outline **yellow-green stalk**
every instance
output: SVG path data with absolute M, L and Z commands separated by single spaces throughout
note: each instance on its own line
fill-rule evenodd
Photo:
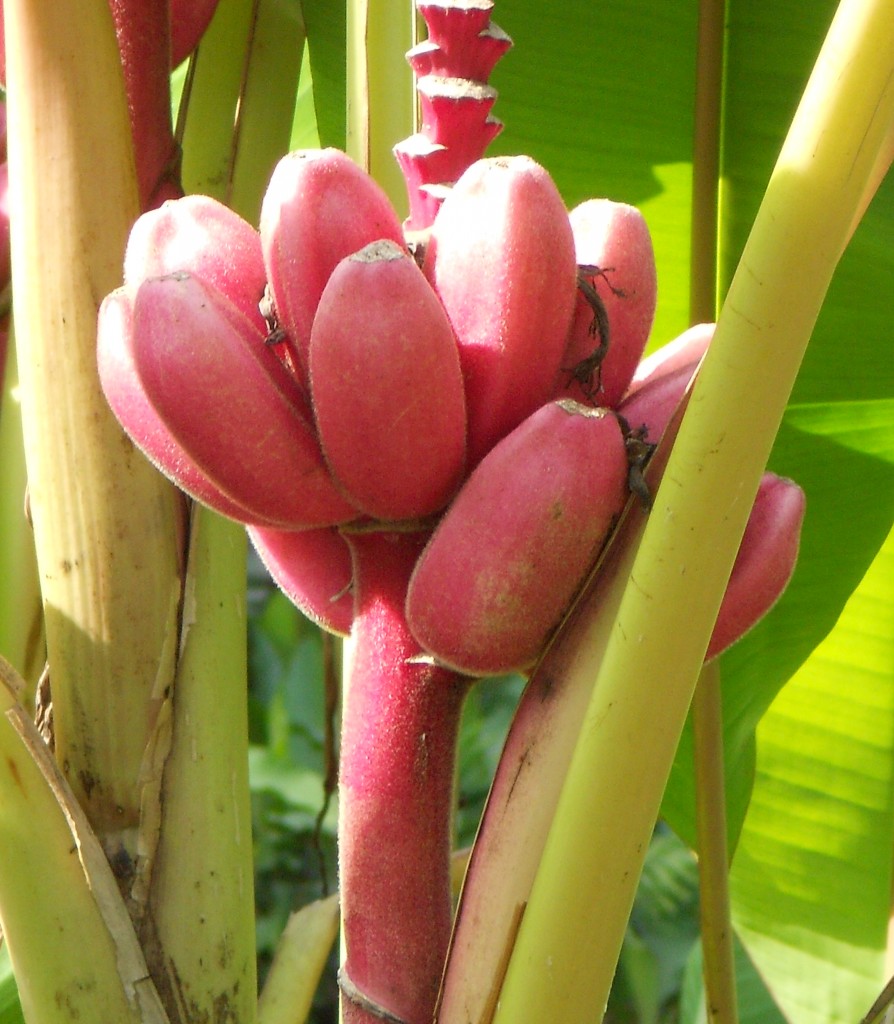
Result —
M 288 150 L 306 34 L 299 5 L 284 5 L 278 0 L 260 0 L 253 25 L 245 78 L 245 86 L 240 100 L 234 138 L 236 144 L 232 188 L 226 203 L 256 226 L 260 212 L 260 199 L 278 158 Z
M 658 494 L 601 665 L 583 657 L 578 668 L 597 681 L 494 1015 L 495 1024 L 521 1024 L 549 1019 L 572 1023 L 602 1019 L 635 889 L 667 775 L 713 624 L 759 480 L 821 303 L 894 116 L 894 9 L 888 0 L 843 0 L 781 154 L 732 285 Z
M 178 117 L 177 130 L 183 137 L 182 179 L 187 192 L 210 195 L 228 204 L 237 149 L 234 128 L 248 57 L 247 43 L 252 25 L 252 0 L 220 0 L 213 19 L 202 40 L 198 56 L 192 59 L 200 62 L 192 77 L 188 76 L 182 102 L 187 105 Z
M 380 184 L 402 217 L 407 211 L 406 188 L 402 174 L 392 154 L 394 144 L 413 131 L 416 106 L 413 78 L 406 67 L 405 54 L 416 42 L 415 6 L 411 0 L 389 0 L 385 3 L 371 4 L 369 0 L 349 0 L 347 23 L 347 153 Z
M 254 1020 L 257 996 L 253 885 L 253 860 L 247 750 L 245 561 L 246 541 L 244 529 L 197 505 L 191 520 L 188 570 L 185 583 L 179 660 L 171 698 L 165 701 L 159 720 L 154 758 L 147 758 L 147 782 L 160 788 L 160 800 L 147 799 L 147 809 L 158 805 L 161 817 L 145 819 L 142 836 L 151 871 L 148 880 L 148 905 L 141 936 L 152 973 L 168 1007 L 177 1006 L 182 1020 L 225 1019 L 247 1024 Z
M 181 557 L 181 498 L 132 445 L 112 415 L 99 388 L 95 357 L 96 317 L 100 299 L 120 283 L 125 239 L 137 211 L 137 191 L 121 69 L 108 5 L 89 0 L 9 0 L 4 6 L 6 32 L 14 306 L 29 489 L 44 609 L 59 763 L 108 851 L 131 854 L 140 805 L 140 765 L 158 705 L 156 699 L 172 678 L 176 649 Z
M 722 699 L 719 666 L 716 661 L 703 668 L 692 700 L 698 843 L 701 933 L 706 1011 L 712 1024 L 737 1024 L 738 1019 L 732 927 L 729 901 L 727 835 L 723 754 Z M 725 0 L 702 0 L 699 9 L 692 195 L 690 324 L 707 323 L 716 319 L 718 191 L 720 160 L 721 111 L 723 87 Z
M 318 982 L 326 963 L 339 926 L 338 895 L 333 895 L 307 905 L 291 915 L 282 934 L 258 1004 L 258 1024 L 300 1024 L 307 1019 Z
M 146 810 L 158 807 L 158 815 L 147 814 L 141 836 L 147 871 L 136 894 L 148 905 L 142 936 L 153 972 L 167 1001 L 186 1019 L 230 1019 L 250 1024 L 257 1010 L 251 819 L 248 779 L 248 749 L 245 578 L 246 541 L 244 528 L 196 505 L 192 511 L 179 660 L 171 698 L 166 701 L 146 773 L 160 799 L 147 801 Z M 223 0 L 197 57 L 184 132 L 184 187 L 227 201 L 244 217 L 256 221 L 269 169 L 285 149 L 292 118 L 301 38 L 290 41 L 297 49 L 295 75 L 287 74 L 253 47 L 249 4 L 242 0 Z M 238 161 L 241 145 L 233 130 L 233 115 L 240 109 L 241 144 L 254 138 L 252 157 Z M 263 106 L 257 97 L 264 91 L 270 102 Z M 246 103 L 239 99 L 243 92 L 255 99 Z
M 0 545 L 0 655 L 6 658 L 27 681 L 26 705 L 33 707 L 34 690 L 46 658 L 43 628 L 43 619 L 32 528 L 25 508 L 26 484 L 20 402 L 14 341 L 11 336 L 7 347 L 5 373 L 1 369 L 2 393 L 0 397 Z
M 7 663 L 0 661 L 0 912 L 0 918 L 18 984 L 19 995 L 26 1020 L 46 1024 L 72 1024 L 76 1021 L 114 1021 L 120 1024 L 168 1024 L 150 978 L 129 917 L 103 851 L 51 755 L 16 697 L 25 684 Z

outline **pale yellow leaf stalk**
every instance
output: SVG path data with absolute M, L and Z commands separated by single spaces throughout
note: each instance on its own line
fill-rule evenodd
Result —
M 405 61 L 405 54 L 417 42 L 415 8 L 412 0 L 391 0 L 387 3 L 372 3 L 368 0 L 349 0 L 347 19 L 347 128 L 346 151 L 358 165 L 368 171 L 385 191 L 401 216 L 406 216 L 408 203 L 404 178 L 392 154 L 394 144 L 414 131 L 416 104 L 413 77 Z
M 302 1024 L 310 1013 L 312 1001 L 339 929 L 339 906 L 337 893 L 307 905 L 291 915 L 281 936 L 258 1003 L 258 1024 Z M 451 860 L 451 888 L 454 898 L 458 896 L 471 852 L 467 848 L 453 853 Z
M 45 661 L 43 618 L 32 527 L 28 520 L 25 506 L 26 484 L 22 431 L 20 397 L 14 339 L 10 337 L 6 357 L 5 372 L 0 370 L 3 387 L 0 396 L 0 542 L 0 655 L 6 658 L 27 682 L 26 704 L 33 707 L 34 691 Z
M 101 846 L 28 715 L 15 698 L 25 684 L 5 661 L 0 662 L 0 917 L 16 976 L 25 1019 L 40 1024 L 72 1024 L 77 1021 L 114 1021 L 119 1024 L 167 1024 L 168 1020 L 151 980 L 124 903 Z
M 197 505 L 191 519 L 188 571 L 185 581 L 179 661 L 171 700 L 164 703 L 156 738 L 150 785 L 160 788 L 161 800 L 147 799 L 147 807 L 160 806 L 161 819 L 146 819 L 141 837 L 152 877 L 138 880 L 148 886 L 148 908 L 141 937 L 154 976 L 168 1007 L 176 1006 L 181 1020 L 230 1020 L 248 1024 L 255 1019 L 257 997 L 251 812 L 248 785 L 245 605 L 245 530 Z
M 844 0 L 839 8 L 768 187 L 660 487 L 601 664 L 583 656 L 577 669 L 597 681 L 522 923 L 493 1020 L 499 1024 L 526 1024 L 556 1019 L 568 1024 L 601 1020 L 638 879 L 668 773 L 723 592 L 757 487 L 799 366 L 833 272 L 894 117 L 894 7 L 889 0 Z
M 247 44 L 252 22 L 252 0 L 220 0 L 211 23 L 202 40 L 201 48 L 195 58 L 195 73 L 183 98 L 186 105 L 178 117 L 178 129 L 184 136 L 182 174 L 185 191 L 213 196 L 228 205 L 232 189 L 233 172 L 238 150 L 235 128 L 248 59 Z
M 181 498 L 134 447 L 110 412 L 98 385 L 95 350 L 97 308 L 105 294 L 120 284 L 125 239 L 137 211 L 136 187 L 121 69 L 108 5 L 94 0 L 8 0 L 4 5 L 6 35 L 14 307 L 29 488 L 45 617 L 59 763 L 108 852 L 131 852 L 140 803 L 140 767 L 153 720 L 173 673 L 179 589 Z
M 339 909 L 337 893 L 305 906 L 291 915 L 280 939 L 258 1006 L 258 1024 L 301 1024 L 307 1019 L 318 982 L 326 963 L 339 927 Z

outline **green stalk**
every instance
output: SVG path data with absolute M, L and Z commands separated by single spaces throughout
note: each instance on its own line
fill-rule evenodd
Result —
M 693 723 L 696 769 L 696 812 L 699 873 L 701 935 L 707 1013 L 710 1024 L 738 1024 L 733 936 L 729 896 L 727 833 L 723 754 L 723 730 L 720 671 L 716 660 L 704 667 L 700 675 L 693 704 Z
M 183 140 L 182 180 L 186 191 L 213 196 L 226 204 L 230 195 L 237 148 L 234 136 L 234 127 L 240 94 L 244 86 L 247 57 L 247 45 L 252 23 L 252 0 L 221 0 L 194 59 L 199 65 L 183 96 L 188 106 L 178 119 L 177 131 Z
M 306 34 L 298 5 L 285 5 L 279 0 L 255 0 L 253 24 L 243 92 L 239 105 L 239 114 L 234 133 L 236 146 L 232 185 L 226 203 L 254 224 L 258 223 L 261 199 L 277 160 L 288 150 Z
M 245 580 L 246 541 L 244 528 L 194 505 L 182 619 L 181 652 L 171 698 L 165 702 L 151 757 L 147 759 L 148 774 L 159 793 L 159 816 L 146 816 L 142 837 L 148 871 L 140 880 L 140 896 L 149 900 L 142 936 L 153 973 L 168 1002 L 185 1019 L 224 1019 L 250 1023 L 257 1012 L 251 814 L 248 775 L 248 748 Z M 189 191 L 202 191 L 230 204 L 242 215 L 256 220 L 270 169 L 286 147 L 292 117 L 303 38 L 296 34 L 282 41 L 294 47 L 293 68 L 270 58 L 270 29 L 279 23 L 271 4 L 224 0 L 200 46 L 184 124 L 184 187 Z
M 179 662 L 171 699 L 163 706 L 156 735 L 157 768 L 150 756 L 152 779 L 160 788 L 160 819 L 147 818 L 142 835 L 148 850 L 157 834 L 142 938 L 153 975 L 169 1007 L 176 1006 L 182 1020 L 223 1019 L 248 1024 L 255 1019 L 257 995 L 250 799 L 248 781 L 248 727 L 245 683 L 247 672 L 245 588 L 246 537 L 243 528 L 195 505 L 191 524 L 188 569 L 185 585 Z
M 150 979 L 125 906 L 110 868 L 98 842 L 53 759 L 15 695 L 25 684 L 6 663 L 0 661 L 0 848 L 0 918 L 18 984 L 19 996 L 26 1019 L 44 1024 L 72 1024 L 80 1020 L 146 1024 L 168 1024 L 166 1016 Z
M 384 3 L 370 4 L 370 0 L 349 0 L 347 24 L 347 134 L 346 151 L 357 163 L 371 174 L 386 192 L 399 213 L 407 214 L 406 184 L 392 152 L 393 146 L 414 130 L 416 103 L 413 79 L 406 64 L 405 54 L 416 42 L 415 4 L 410 0 L 388 0 Z
M 133 854 L 141 797 L 141 764 L 160 695 L 172 680 L 180 593 L 182 499 L 130 443 L 109 410 L 99 386 L 95 358 L 96 315 L 101 298 L 120 283 L 125 239 L 139 208 L 121 69 L 109 7 L 94 0 L 9 0 L 4 5 L 7 56 L 10 186 L 16 336 L 29 490 L 44 608 L 54 710 L 57 758 L 108 853 L 115 855 L 125 880 Z
M 713 624 L 767 457 L 823 298 L 894 115 L 894 8 L 888 0 L 846 0 L 840 6 L 771 179 L 659 489 L 601 665 L 582 655 L 576 669 L 597 680 L 544 854 L 519 931 L 494 1019 L 499 1024 L 515 1024 L 552 1019 L 573 1024 L 602 1017 L 650 834 Z
M 694 755 L 696 790 L 701 924 L 706 1005 L 709 1019 L 720 1024 L 738 1024 L 732 926 L 729 900 L 723 748 L 722 695 L 717 661 L 703 668 L 693 697 Z M 693 156 L 693 198 L 692 202 L 690 324 L 712 321 L 716 315 L 718 212 L 718 184 L 720 180 L 721 120 L 723 85 L 725 0 L 700 0 L 699 15 Z
M 14 340 L 10 335 L 5 371 L 0 373 L 3 386 L 0 398 L 0 537 L 4 538 L 0 546 L 0 652 L 27 681 L 27 694 L 23 699 L 32 709 L 35 688 L 46 657 L 41 599 L 37 570 L 33 531 L 25 512 L 26 478 L 20 402 L 18 394 L 18 376 Z

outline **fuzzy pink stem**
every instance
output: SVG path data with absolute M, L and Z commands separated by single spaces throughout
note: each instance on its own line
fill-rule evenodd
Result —
M 116 33 L 123 66 L 134 145 L 141 209 L 146 210 L 160 205 L 164 200 L 182 195 L 179 180 L 179 152 L 174 138 L 171 115 L 170 76 L 171 53 L 170 36 L 170 0 L 109 0 L 115 23 Z
M 340 870 L 346 958 L 341 975 L 344 1024 L 379 1024 L 385 1014 L 406 1024 L 428 1024 L 432 1019 L 451 928 L 449 862 L 455 749 L 462 703 L 470 681 L 454 672 L 412 659 L 422 653 L 405 625 L 404 604 L 408 578 L 427 535 L 374 533 L 348 535 L 354 563 L 355 609 L 352 662 L 343 716 L 340 788 Z
M 498 93 L 486 84 L 495 64 L 512 45 L 508 36 L 490 21 L 491 1 L 418 0 L 417 6 L 427 23 L 429 38 L 408 52 L 407 59 L 416 75 L 423 121 L 421 131 L 395 146 L 394 152 L 407 183 L 410 207 L 406 228 L 411 231 L 424 230 L 431 225 L 447 186 L 457 180 L 466 168 L 482 157 L 486 148 L 502 128 L 502 124 L 489 113 Z

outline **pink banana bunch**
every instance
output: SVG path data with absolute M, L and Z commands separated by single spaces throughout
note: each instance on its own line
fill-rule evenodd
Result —
M 433 530 L 411 578 L 405 613 L 420 645 L 445 664 L 472 676 L 522 669 L 536 658 L 628 498 L 632 443 L 658 438 L 709 340 L 709 329 L 697 329 L 636 370 L 650 330 L 656 299 L 654 260 L 646 223 L 635 209 L 603 200 L 586 202 L 569 215 L 547 171 L 526 157 L 477 161 L 460 177 L 434 221 L 420 267 L 406 248 L 399 218 L 378 186 L 339 151 L 291 153 L 278 164 L 265 197 L 258 231 L 210 198 L 188 196 L 142 216 L 132 232 L 125 259 L 124 285 L 104 300 L 99 321 L 99 369 L 107 399 L 132 438 L 161 469 L 191 495 L 246 525 L 261 556 L 280 585 L 305 612 L 331 631 L 349 633 L 353 616 L 350 555 L 340 530 Z M 793 566 L 800 513 L 788 512 L 781 535 L 790 539 L 782 580 L 764 588 L 760 571 L 749 584 L 759 597 L 748 616 L 733 614 L 739 634 L 774 601 Z M 793 485 L 777 484 L 779 512 Z M 764 532 L 748 544 L 766 558 Z M 736 639 L 728 632 L 712 651 Z
M 105 298 L 99 314 L 98 365 L 105 396 L 132 439 L 166 474 L 194 497 L 243 524 L 275 580 L 303 611 L 329 630 L 355 636 L 352 676 L 342 722 L 340 862 L 347 956 L 341 975 L 347 1024 L 370 1024 L 386 1015 L 413 1022 L 431 1019 L 451 929 L 448 862 L 455 741 L 460 708 L 472 676 L 527 668 L 543 648 L 628 500 L 652 438 L 658 439 L 710 339 L 711 328 L 696 329 L 638 366 L 655 310 L 655 271 L 649 235 L 638 212 L 609 202 L 586 204 L 569 215 L 547 171 L 526 157 L 476 161 L 460 176 L 437 213 L 425 246 L 410 255 L 399 218 L 377 185 L 342 153 L 328 150 L 291 153 L 273 171 L 257 230 L 213 200 L 190 195 L 141 216 L 128 241 L 122 286 Z M 712 644 L 712 654 L 742 634 L 774 601 L 793 566 L 803 499 L 793 484 L 776 482 L 760 498 Z

